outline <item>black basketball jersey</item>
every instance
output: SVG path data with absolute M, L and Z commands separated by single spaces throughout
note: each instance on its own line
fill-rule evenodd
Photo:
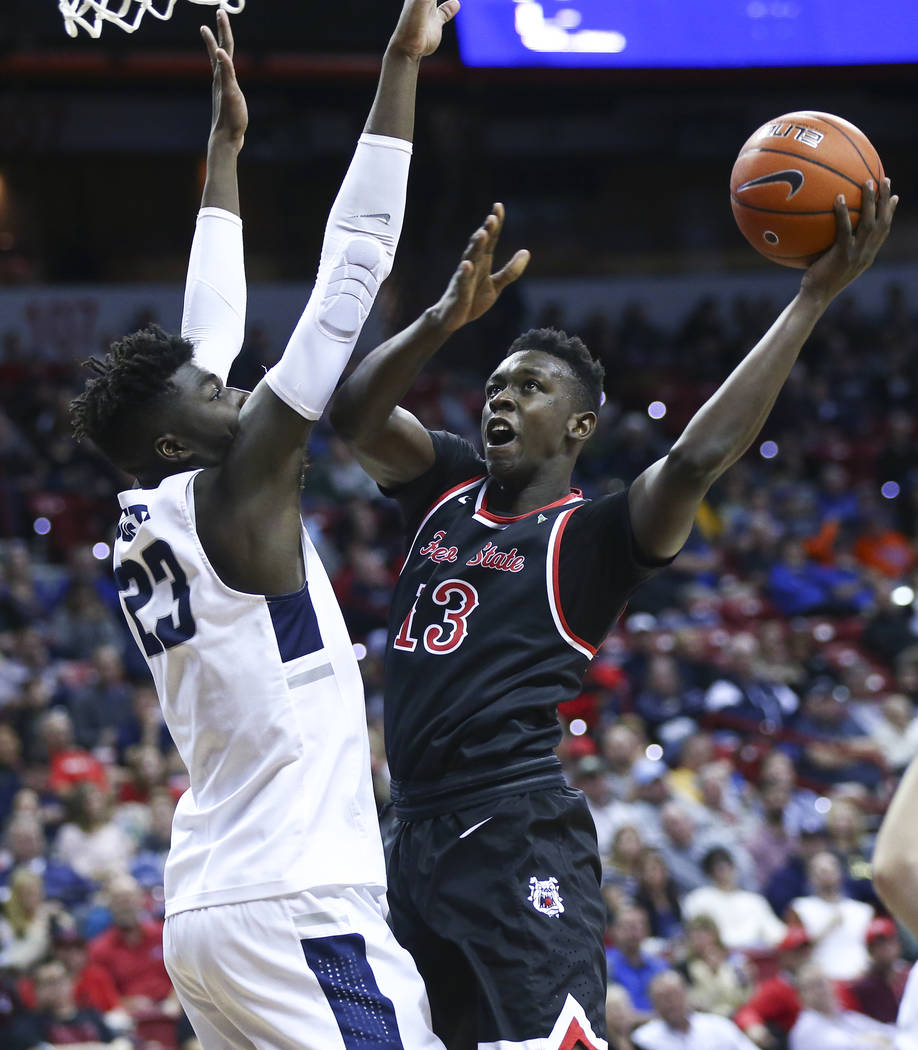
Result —
M 550 755 L 561 739 L 556 705 L 577 695 L 589 663 L 635 587 L 660 567 L 640 562 L 633 543 L 626 492 L 587 501 L 577 489 L 555 503 L 515 518 L 489 511 L 487 467 L 472 445 L 453 434 L 431 433 L 437 460 L 429 472 L 390 494 L 402 504 L 411 541 L 392 602 L 386 659 L 385 732 L 387 755 L 393 779 L 404 782 L 427 781 L 465 772 L 473 776 L 519 761 Z

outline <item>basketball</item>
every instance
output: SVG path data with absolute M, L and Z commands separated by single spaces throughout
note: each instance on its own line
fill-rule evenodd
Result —
M 866 136 L 850 122 L 828 113 L 804 111 L 783 115 L 762 125 L 744 144 L 733 167 L 730 184 L 732 211 L 742 233 L 757 251 L 781 265 L 804 268 L 834 243 L 836 228 L 833 206 L 837 194 L 844 194 L 854 228 L 859 221 L 863 183 L 872 178 L 877 186 L 885 174 L 878 154 Z

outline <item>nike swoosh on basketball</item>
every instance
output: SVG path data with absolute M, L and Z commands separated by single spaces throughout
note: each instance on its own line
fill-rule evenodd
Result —
M 479 828 L 485 824 L 493 818 L 493 815 L 480 822 L 467 829 L 467 830 L 460 834 L 459 838 L 462 839 L 466 838 Z
M 764 175 L 740 185 L 736 190 L 737 194 L 753 187 L 783 182 L 789 184 L 790 190 L 786 199 L 790 200 L 803 186 L 805 179 L 803 172 L 797 169 L 786 169 L 780 171 Z

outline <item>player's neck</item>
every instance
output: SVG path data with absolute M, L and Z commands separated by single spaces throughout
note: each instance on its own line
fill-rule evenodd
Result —
M 569 475 L 565 480 L 556 479 L 534 478 L 527 483 L 515 484 L 513 479 L 499 479 L 492 476 L 488 488 L 488 509 L 497 514 L 512 517 L 523 515 L 550 505 L 570 495 L 571 488 Z

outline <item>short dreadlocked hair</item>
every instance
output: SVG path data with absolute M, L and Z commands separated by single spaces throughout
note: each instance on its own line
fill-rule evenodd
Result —
M 76 439 L 90 438 L 116 466 L 131 470 L 141 452 L 132 436 L 136 433 L 138 420 L 173 390 L 171 378 L 178 368 L 192 359 L 193 345 L 178 335 L 167 333 L 157 325 L 151 325 L 112 344 L 104 359 L 91 358 L 83 364 L 94 374 L 86 381 L 84 391 L 70 403 L 70 420 Z
M 505 358 L 517 352 L 531 350 L 544 352 L 563 360 L 570 368 L 578 380 L 582 395 L 581 406 L 584 410 L 598 412 L 601 404 L 605 371 L 603 365 L 592 356 L 589 350 L 580 338 L 554 328 L 531 329 L 518 337 L 508 349 Z

